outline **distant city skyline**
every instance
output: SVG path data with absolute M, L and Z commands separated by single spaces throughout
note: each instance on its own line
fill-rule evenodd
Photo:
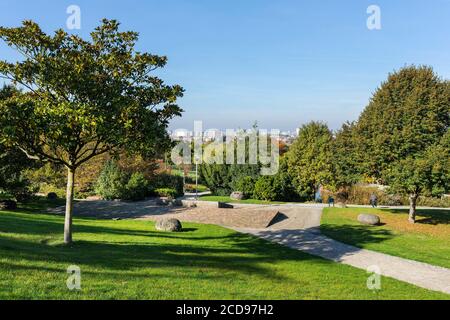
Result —
M 182 117 L 172 120 L 169 129 L 185 128 L 192 131 L 194 120 L 202 120 L 205 128 L 249 128 L 257 120 L 260 128 L 269 129 L 292 130 L 311 120 L 323 120 L 335 131 L 343 122 L 356 120 L 369 101 L 372 94 L 390 72 L 410 64 L 426 64 L 432 66 L 441 77 L 450 79 L 450 19 L 450 0 L 425 1 L 419 0 L 388 1 L 384 0 L 320 1 L 268 0 L 228 1 L 179 0 L 159 1 L 130 0 L 126 2 L 96 1 L 44 1 L 34 2 L 19 0 L 15 1 L 0 1 L 0 26 L 19 26 L 23 19 L 34 19 L 47 32 L 66 27 L 67 9 L 70 5 L 78 5 L 81 11 L 81 30 L 66 30 L 87 38 L 102 18 L 118 19 L 122 24 L 122 30 L 134 30 L 140 33 L 138 50 L 168 56 L 168 65 L 156 74 L 170 84 L 180 84 L 186 91 L 179 104 L 185 111 Z M 366 9 L 373 4 L 379 6 L 381 14 L 381 30 L 369 30 L 366 23 L 369 16 Z M 19 56 L 2 43 L 0 47 L 0 59 L 13 60 Z

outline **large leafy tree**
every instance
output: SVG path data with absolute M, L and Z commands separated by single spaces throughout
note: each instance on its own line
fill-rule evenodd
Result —
M 332 133 L 326 124 L 314 121 L 301 126 L 298 137 L 294 142 L 287 153 L 288 171 L 292 178 L 292 182 L 297 192 L 301 197 L 312 198 L 316 189 L 320 185 L 326 185 L 331 183 L 333 178 L 332 169 Z
M 399 161 L 420 153 L 439 141 L 449 126 L 450 98 L 450 81 L 440 79 L 433 71 L 431 67 L 423 66 L 409 66 L 389 75 L 387 81 L 383 82 L 373 95 L 369 104 L 360 116 L 355 129 L 355 136 L 358 137 L 356 154 L 361 172 L 382 182 L 386 179 L 384 173 L 389 167 Z
M 420 155 L 413 156 L 400 160 L 390 168 L 386 175 L 389 184 L 392 191 L 403 194 L 408 195 L 410 203 L 409 220 L 411 223 L 415 223 L 416 215 L 416 204 L 417 200 L 420 195 L 431 195 L 438 196 L 450 191 L 450 130 L 444 135 L 439 143 L 430 147 Z
M 181 110 L 176 104 L 176 99 L 182 95 L 182 89 L 179 85 L 169 86 L 151 72 L 166 65 L 166 57 L 136 51 L 135 46 L 139 35 L 135 32 L 119 32 L 119 22 L 105 19 L 92 33 L 88 41 L 59 29 L 52 35 L 45 34 L 37 24 L 26 20 L 20 28 L 0 28 L 0 38 L 22 55 L 23 59 L 17 62 L 0 61 L 0 74 L 9 81 L 25 88 L 25 92 L 16 94 L 0 104 L 0 134 L 9 145 L 17 146 L 30 158 L 53 162 L 67 167 L 67 197 L 64 232 L 64 243 L 72 243 L 72 217 L 74 176 L 77 168 L 92 158 L 105 153 L 113 153 L 123 150 L 142 153 L 149 156 L 171 144 L 166 129 L 170 119 L 181 114 Z
M 437 162 L 438 157 L 437 150 L 442 150 L 442 139 L 446 134 L 449 127 L 450 107 L 450 81 L 439 78 L 429 66 L 409 66 L 389 75 L 388 79 L 375 92 L 369 104 L 361 115 L 355 128 L 356 155 L 360 172 L 389 185 L 398 192 L 410 194 L 410 221 L 414 222 L 416 199 L 421 194 L 428 193 L 439 186 L 443 187 L 442 181 L 437 181 L 439 163 L 443 164 L 441 159 Z M 441 152 L 439 157 L 445 157 L 445 152 Z

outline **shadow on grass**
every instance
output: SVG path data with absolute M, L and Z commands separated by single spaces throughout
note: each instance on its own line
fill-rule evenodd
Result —
M 350 225 L 336 225 L 324 224 L 320 226 L 320 230 L 323 234 L 332 238 L 336 240 L 354 245 L 358 247 L 362 247 L 366 244 L 371 243 L 379 243 L 391 239 L 395 236 L 392 232 L 386 229 L 380 228 L 378 226 Z
M 432 209 L 418 209 L 417 212 L 416 223 L 428 224 L 435 225 L 446 224 L 450 224 L 450 210 Z M 408 209 L 391 209 L 386 211 L 396 214 L 403 214 L 408 215 Z
M 237 271 L 282 279 L 283 276 L 275 274 L 262 264 L 270 264 L 280 261 L 305 260 L 313 260 L 319 263 L 330 263 L 321 259 L 274 244 L 248 235 L 232 232 L 222 232 L 216 236 L 212 233 L 199 233 L 197 228 L 186 228 L 186 233 L 164 233 L 152 231 L 122 228 L 118 229 L 92 225 L 74 225 L 75 238 L 77 233 L 90 233 L 93 240 L 80 240 L 69 246 L 58 244 L 48 244 L 55 240 L 55 235 L 62 235 L 62 221 L 51 221 L 51 217 L 42 219 L 25 215 L 0 215 L 0 238 L 0 252 L 3 259 L 2 264 L 8 264 L 11 269 L 25 260 L 31 269 L 41 269 L 41 265 L 45 265 L 51 268 L 61 265 L 66 266 L 73 264 L 83 266 L 105 269 L 112 273 L 135 272 L 139 269 L 158 268 L 162 270 L 173 268 L 183 269 L 192 268 L 208 270 Z M 18 237 L 17 234 L 34 235 L 34 241 Z M 166 243 L 156 238 L 171 238 Z M 16 233 L 10 237 L 8 233 Z M 121 238 L 122 235 L 131 237 Z M 42 238 L 37 240 L 36 235 Z M 100 235 L 96 240 L 95 235 Z M 137 239 L 132 236 L 142 237 Z M 209 271 L 204 277 L 208 277 Z

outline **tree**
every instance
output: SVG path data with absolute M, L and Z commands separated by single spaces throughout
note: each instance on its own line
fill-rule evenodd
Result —
M 336 133 L 335 137 L 332 142 L 332 153 L 333 175 L 333 182 L 332 180 L 333 189 L 340 189 L 348 187 L 361 180 L 361 176 L 358 170 L 358 165 L 357 158 L 355 155 L 355 151 L 357 142 L 357 138 L 355 135 L 355 123 L 350 123 L 348 122 L 343 124 L 341 128 Z
M 387 81 L 383 82 L 373 95 L 369 104 L 361 114 L 355 128 L 355 135 L 358 139 L 356 143 L 356 157 L 358 161 L 360 172 L 376 179 L 381 182 L 385 181 L 384 172 L 392 165 L 399 161 L 423 152 L 430 146 L 438 142 L 449 126 L 450 90 L 450 82 L 439 78 L 433 71 L 432 67 L 422 66 L 409 66 L 389 75 Z
M 0 189 L 8 192 L 15 196 L 17 201 L 21 200 L 20 196 L 28 193 L 29 185 L 29 181 L 24 175 L 25 170 L 35 167 L 32 162 L 27 158 L 23 152 L 16 148 L 6 146 L 1 138 L 0 143 Z M 0 102 L 8 99 L 18 92 L 13 86 L 4 86 L 0 91 Z
M 314 121 L 304 125 L 300 129 L 298 138 L 294 142 L 286 155 L 288 160 L 288 171 L 293 180 L 292 182 L 298 194 L 304 198 L 313 198 L 315 191 L 320 184 L 329 184 L 332 180 L 332 152 L 331 148 L 332 138 L 332 134 L 327 125 L 323 123 Z
M 16 28 L 0 27 L 0 38 L 22 55 L 23 61 L 12 63 L 0 60 L 0 75 L 8 80 L 23 87 L 27 90 L 0 103 L 0 134 L 8 144 L 20 148 L 29 158 L 63 164 L 67 169 L 67 190 L 64 232 L 64 243 L 72 243 L 72 219 L 74 176 L 77 168 L 92 158 L 105 153 L 116 153 L 120 150 L 152 156 L 157 152 L 170 146 L 170 141 L 166 129 L 170 119 L 181 114 L 181 109 L 175 104 L 177 97 L 182 96 L 183 89 L 179 85 L 170 86 L 149 73 L 166 65 L 167 58 L 136 51 L 135 46 L 139 35 L 135 32 L 119 32 L 119 22 L 105 19 L 91 34 L 90 41 L 58 29 L 52 36 L 44 33 L 37 24 L 31 21 L 24 21 L 23 26 Z
M 416 210 L 416 205 L 419 195 L 441 195 L 450 190 L 450 130 L 448 130 L 446 135 L 444 135 L 439 143 L 428 148 L 422 155 L 414 157 L 409 157 L 398 162 L 390 168 L 387 178 L 391 190 L 395 192 L 408 195 L 410 203 L 409 216 L 409 221 L 415 224 Z
M 431 67 L 423 66 L 409 66 L 389 75 L 388 79 L 375 92 L 369 104 L 361 115 L 355 127 L 356 147 L 355 155 L 358 161 L 359 172 L 374 178 L 379 182 L 391 184 L 393 190 L 410 195 L 410 221 L 414 221 L 415 205 L 418 195 L 433 188 L 430 183 L 432 178 L 430 162 L 434 162 L 435 156 L 428 150 L 439 144 L 449 127 L 450 105 L 450 84 L 449 80 L 443 80 L 436 75 Z

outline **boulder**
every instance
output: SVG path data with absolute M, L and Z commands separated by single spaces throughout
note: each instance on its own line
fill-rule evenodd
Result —
M 358 215 L 357 219 L 360 223 L 368 225 L 377 225 L 380 223 L 380 219 L 377 215 L 371 214 L 362 214 Z
M 234 200 L 242 200 L 244 199 L 244 195 L 243 192 L 237 191 L 233 191 L 235 192 L 231 193 L 230 198 Z
M 56 200 L 58 198 L 57 194 L 53 192 L 49 192 L 47 195 L 47 199 L 50 200 Z
M 234 208 L 233 205 L 226 203 L 222 202 L 218 202 L 218 208 L 224 208 L 229 209 Z
M 155 227 L 157 230 L 161 231 L 178 232 L 182 230 L 182 226 L 180 221 L 176 219 L 173 218 L 167 219 L 168 218 L 164 218 L 157 221 Z
M 17 203 L 15 201 L 11 200 L 1 200 L 0 203 L 0 210 L 15 210 L 17 207 Z

